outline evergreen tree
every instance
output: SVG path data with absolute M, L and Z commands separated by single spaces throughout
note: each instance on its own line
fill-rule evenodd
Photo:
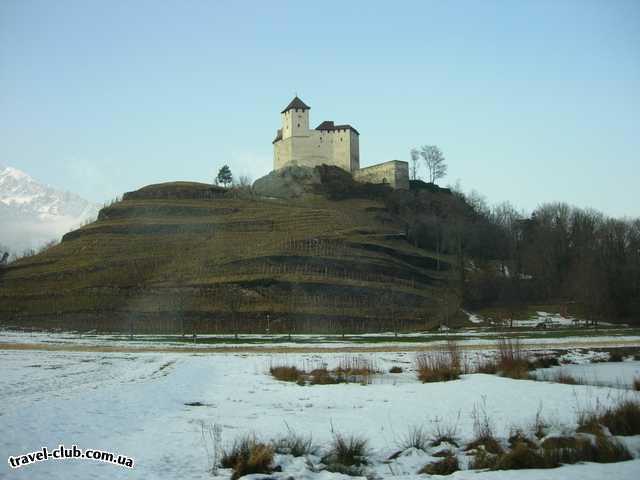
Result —
M 216 180 L 216 184 L 221 184 L 225 187 L 232 184 L 233 180 L 232 173 L 228 165 L 224 165 L 219 171 Z

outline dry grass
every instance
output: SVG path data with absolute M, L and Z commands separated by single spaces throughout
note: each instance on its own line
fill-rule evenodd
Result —
M 235 441 L 229 449 L 223 451 L 221 462 L 222 467 L 233 469 L 232 480 L 236 480 L 246 475 L 257 473 L 268 474 L 273 471 L 273 460 L 274 450 L 272 446 L 264 443 L 258 442 L 254 436 L 245 436 L 240 439 Z
M 430 444 L 430 436 L 423 427 L 419 426 L 420 427 L 411 427 L 407 433 L 402 437 L 398 443 L 398 448 L 402 451 L 413 448 L 425 451 L 427 450 Z
M 498 456 L 496 463 L 493 469 L 498 470 L 511 470 L 518 469 L 541 468 L 545 468 L 547 467 L 544 455 L 536 448 L 534 448 L 528 444 L 520 442 L 515 444 L 515 446 L 509 451 Z
M 340 383 L 345 382 L 344 378 L 340 376 L 333 376 L 330 371 L 325 368 L 318 368 L 311 371 L 308 376 L 310 385 L 328 385 Z
M 496 465 L 498 460 L 498 456 L 494 454 L 489 453 L 483 449 L 477 449 L 474 454 L 473 457 L 469 463 L 469 469 L 474 470 L 478 470 L 493 469 Z
M 624 361 L 624 357 L 622 353 L 618 351 L 614 350 L 609 353 L 609 361 L 612 362 L 620 362 Z
M 355 355 L 346 355 L 339 359 L 337 368 L 335 370 L 336 373 L 340 373 L 346 376 L 366 376 L 378 373 L 379 369 L 375 365 L 371 358 Z
M 369 454 L 368 441 L 364 438 L 353 435 L 348 437 L 340 434 L 335 434 L 329 451 L 322 461 L 327 467 L 327 470 L 353 476 L 358 476 L 362 475 L 364 466 L 368 464 L 367 455 Z
M 476 404 L 472 411 L 472 415 L 474 435 L 474 439 L 465 446 L 466 451 L 482 449 L 491 454 L 499 454 L 503 453 L 503 449 L 500 443 L 495 436 L 493 425 L 486 410 L 486 405 L 484 402 L 481 404 Z
M 476 373 L 489 374 L 496 374 L 498 371 L 498 367 L 497 363 L 495 359 L 485 359 L 480 363 L 476 366 L 475 371 Z
M 599 422 L 604 426 L 608 428 L 612 435 L 636 435 L 640 434 L 640 402 L 632 400 L 624 400 L 614 407 L 608 408 L 601 414 L 598 417 Z
M 438 475 L 449 475 L 459 470 L 460 471 L 458 459 L 453 453 L 447 450 L 444 456 L 441 460 L 425 465 L 417 474 Z
M 452 421 L 445 421 L 437 417 L 434 419 L 432 428 L 429 437 L 429 445 L 433 447 L 439 446 L 443 443 L 447 443 L 459 447 L 458 430 L 460 415 L 459 411 L 455 423 Z
M 305 436 L 298 434 L 290 429 L 288 429 L 287 433 L 277 438 L 273 442 L 273 447 L 275 452 L 281 454 L 289 454 L 295 457 L 300 457 L 311 454 L 315 449 L 311 435 Z
M 270 374 L 278 380 L 283 381 L 294 382 L 298 382 L 304 374 L 304 372 L 300 370 L 295 366 L 288 366 L 282 365 L 280 366 L 271 366 L 269 369 Z
M 269 373 L 278 380 L 298 383 L 300 386 L 309 385 L 329 385 L 341 383 L 353 383 L 368 384 L 372 383 L 373 376 L 380 372 L 375 366 L 373 361 L 365 357 L 357 355 L 345 355 L 340 359 L 336 368 L 329 370 L 323 362 L 317 362 L 307 361 L 302 368 L 292 365 L 276 365 L 272 364 L 269 369 Z
M 536 358 L 530 365 L 535 369 L 544 368 L 548 368 L 554 366 L 559 366 L 560 364 L 558 358 L 550 355 L 541 356 Z
M 518 339 L 513 340 L 504 338 L 499 340 L 498 345 L 498 364 L 497 368 L 499 375 L 515 379 L 525 379 L 529 378 L 529 363 L 522 349 Z
M 568 374 L 561 371 L 557 371 L 550 379 L 551 382 L 572 385 L 576 385 L 580 383 L 576 378 Z
M 581 462 L 587 462 L 610 463 L 628 460 L 632 458 L 628 450 L 613 438 L 598 434 L 595 439 L 587 437 L 555 437 L 547 439 L 539 446 L 530 440 L 524 441 L 515 441 L 511 449 L 505 452 L 493 454 L 484 450 L 479 450 L 470 464 L 470 468 L 475 469 L 510 470 L 555 468 L 563 464 L 573 464 Z
M 564 464 L 572 464 L 585 461 L 603 463 L 610 463 L 632 459 L 630 454 L 626 448 L 614 439 L 601 434 L 596 436 L 594 440 L 587 437 L 558 437 L 545 440 L 542 444 L 542 450 L 544 461 L 544 465 L 535 465 L 529 468 L 552 468 Z
M 446 346 L 437 351 L 417 354 L 415 363 L 418 379 L 424 383 L 429 382 L 433 382 L 448 381 L 458 379 L 462 373 L 461 362 L 461 354 L 457 344 L 452 341 L 448 341 Z
M 597 406 L 592 409 L 583 410 L 578 412 L 578 432 L 589 433 L 597 435 L 602 434 L 602 427 L 606 427 L 611 434 L 625 436 L 636 435 L 640 434 L 640 402 L 630 399 L 626 399 L 611 407 L 607 407 Z

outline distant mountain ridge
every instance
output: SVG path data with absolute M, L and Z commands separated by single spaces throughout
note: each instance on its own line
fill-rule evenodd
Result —
M 100 206 L 72 193 L 62 191 L 36 181 L 26 173 L 13 167 L 0 165 L 0 223 L 3 227 L 0 231 L 0 242 L 15 252 L 30 248 L 35 248 L 48 241 L 58 239 L 69 230 L 88 220 L 96 219 Z

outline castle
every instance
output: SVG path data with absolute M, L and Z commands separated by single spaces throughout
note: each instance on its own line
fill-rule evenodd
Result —
M 372 183 L 387 183 L 393 188 L 409 189 L 408 162 L 394 160 L 360 169 L 359 144 L 359 133 L 351 124 L 335 125 L 333 121 L 324 121 L 314 129 L 309 128 L 309 108 L 297 95 L 281 113 L 282 125 L 273 141 L 274 149 L 274 170 L 278 170 L 288 164 L 295 164 L 303 166 L 314 167 L 322 164 L 335 165 L 352 174 L 357 181 Z

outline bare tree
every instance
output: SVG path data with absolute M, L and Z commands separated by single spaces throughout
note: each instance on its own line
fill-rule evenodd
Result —
M 417 149 L 413 148 L 415 149 L 411 149 L 410 153 L 411 157 L 411 179 L 413 180 L 417 180 L 417 175 L 420 158 L 420 153 Z
M 444 156 L 439 148 L 434 145 L 425 145 L 416 150 L 417 149 L 412 150 L 412 161 L 413 159 L 413 151 L 416 151 L 417 153 L 423 160 L 427 169 L 428 177 L 430 183 L 435 183 L 435 181 L 445 176 L 447 171 L 447 167 Z

